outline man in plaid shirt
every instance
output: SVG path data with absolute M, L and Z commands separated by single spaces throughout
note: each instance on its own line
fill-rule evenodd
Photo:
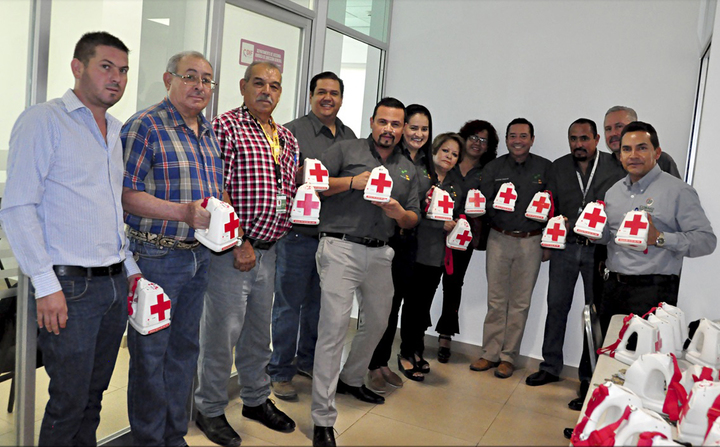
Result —
M 275 271 L 276 251 L 275 242 L 291 229 L 289 206 L 296 191 L 295 176 L 299 151 L 296 139 L 286 128 L 276 123 L 271 116 L 282 93 L 280 69 L 272 63 L 251 63 L 239 85 L 245 104 L 214 118 L 213 127 L 219 141 L 224 162 L 225 189 L 237 213 L 244 232 L 242 244 L 227 252 L 211 259 L 210 286 L 205 295 L 205 306 L 201 322 L 200 356 L 198 363 L 199 386 L 195 393 L 195 401 L 198 411 L 196 423 L 211 441 L 224 446 L 238 446 L 242 440 L 228 422 L 224 413 L 228 402 L 227 387 L 233 359 L 233 347 L 243 403 L 242 416 L 257 420 L 272 429 L 283 432 L 293 432 L 296 423 L 270 401 L 270 379 L 266 371 L 271 355 L 270 344 L 270 330 Z

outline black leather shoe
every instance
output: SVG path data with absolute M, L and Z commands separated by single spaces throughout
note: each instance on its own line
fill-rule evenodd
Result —
M 292 432 L 296 426 L 295 422 L 275 406 L 273 401 L 269 399 L 260 405 L 252 407 L 243 404 L 242 414 L 243 416 L 260 422 L 271 429 L 282 432 Z
M 312 443 L 313 447 L 335 447 L 336 443 L 334 435 L 334 427 L 328 427 L 314 426 L 313 441 Z
M 198 411 L 195 421 L 196 425 L 206 436 L 209 440 L 216 444 L 226 447 L 238 447 L 241 443 L 241 438 L 228 422 L 224 414 L 216 417 L 207 417 Z
M 563 430 L 563 434 L 566 439 L 571 439 L 574 429 L 572 428 L 566 428 Z
M 568 406 L 571 410 L 576 411 L 581 411 L 583 406 L 584 402 L 585 399 L 579 397 L 572 400 L 568 403 Z
M 364 385 L 359 387 L 351 386 L 346 384 L 338 379 L 337 392 L 341 394 L 349 394 L 362 401 L 374 404 L 382 404 L 386 401 L 383 397 L 375 393 L 370 390 Z
M 532 374 L 526 378 L 526 384 L 530 386 L 540 386 L 545 384 L 559 381 L 559 377 L 548 372 L 543 370 L 541 370 Z

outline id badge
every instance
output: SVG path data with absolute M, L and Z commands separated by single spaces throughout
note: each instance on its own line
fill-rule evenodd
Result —
M 287 196 L 284 194 L 277 194 L 276 199 L 276 209 L 278 213 L 283 214 L 287 212 Z

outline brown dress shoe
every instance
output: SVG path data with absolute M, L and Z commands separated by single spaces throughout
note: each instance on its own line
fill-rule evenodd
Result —
M 483 358 L 480 358 L 474 362 L 470 364 L 470 369 L 474 371 L 485 371 L 494 367 L 498 366 L 500 362 L 492 362 Z
M 507 378 L 511 377 L 514 371 L 514 367 L 512 363 L 505 361 L 501 361 L 497 369 L 494 374 L 497 378 Z

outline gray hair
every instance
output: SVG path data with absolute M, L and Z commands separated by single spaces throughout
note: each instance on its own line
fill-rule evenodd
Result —
M 258 65 L 264 65 L 271 69 L 277 70 L 281 77 L 281 83 L 282 81 L 282 74 L 278 66 L 272 62 L 266 61 L 255 61 L 250 64 L 247 68 L 243 78 L 247 83 L 250 79 L 251 73 L 253 68 Z
M 210 65 L 212 70 L 212 65 L 205 57 L 202 53 L 195 51 L 183 51 L 172 56 L 168 61 L 166 71 L 176 73 L 178 69 L 178 65 L 180 61 L 185 57 L 189 57 L 201 59 Z
M 619 112 L 626 112 L 630 117 L 632 121 L 637 121 L 638 119 L 637 114 L 635 110 L 629 107 L 617 105 L 612 107 L 606 112 L 605 117 L 607 117 L 610 113 Z

